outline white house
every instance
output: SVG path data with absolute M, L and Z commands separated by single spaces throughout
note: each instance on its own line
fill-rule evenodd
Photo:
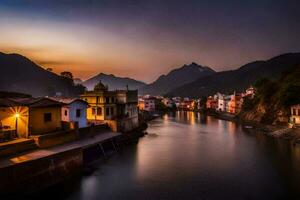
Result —
M 218 99 L 218 106 L 217 110 L 223 112 L 227 112 L 228 110 L 228 103 L 230 100 L 230 96 L 222 95 L 220 95 Z
M 55 97 L 51 97 L 51 99 L 58 101 L 64 104 L 62 107 L 61 111 L 62 121 L 69 122 L 73 122 L 78 123 L 78 127 L 81 128 L 86 127 L 87 125 L 87 115 L 86 111 L 88 106 L 88 103 L 85 101 L 81 99 L 77 98 L 65 98 Z

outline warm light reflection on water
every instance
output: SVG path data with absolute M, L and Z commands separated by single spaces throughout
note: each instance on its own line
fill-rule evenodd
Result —
M 149 123 L 148 134 L 140 140 L 137 145 L 127 146 L 123 151 L 109 159 L 104 163 L 95 163 L 96 170 L 90 175 L 83 177 L 67 199 L 201 199 L 293 199 L 294 195 L 299 194 L 300 180 L 300 149 L 283 140 L 271 138 L 259 133 L 245 133 L 238 124 L 213 118 L 190 112 L 176 112 L 157 119 Z

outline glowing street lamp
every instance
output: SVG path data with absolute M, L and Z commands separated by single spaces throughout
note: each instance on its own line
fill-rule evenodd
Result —
M 17 131 L 18 123 L 18 119 L 20 116 L 20 114 L 19 113 L 15 113 L 14 117 L 16 118 L 16 122 L 15 126 L 16 132 L 16 137 L 18 133 Z

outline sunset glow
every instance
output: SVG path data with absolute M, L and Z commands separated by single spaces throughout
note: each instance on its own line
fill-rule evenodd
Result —
M 174 1 L 143 1 L 139 2 L 114 0 L 110 1 L 63 1 L 63 3 L 53 3 L 53 1 L 29 1 L 3 0 L 0 5 L 0 24 L 1 28 L 0 51 L 7 53 L 18 53 L 28 57 L 44 67 L 52 67 L 56 73 L 65 70 L 72 71 L 78 77 L 85 79 L 101 72 L 130 77 L 149 82 L 153 81 L 161 74 L 181 65 L 195 61 L 203 65 L 207 65 L 218 71 L 235 68 L 250 61 L 267 58 L 285 52 L 299 51 L 299 40 L 294 37 L 300 33 L 299 27 L 294 16 L 296 6 L 278 1 L 262 1 L 244 4 L 237 3 L 207 2 L 192 1 L 183 5 Z M 255 14 L 251 11 L 256 10 Z

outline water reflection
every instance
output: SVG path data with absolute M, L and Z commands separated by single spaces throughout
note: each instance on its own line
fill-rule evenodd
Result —
M 129 146 L 122 152 L 109 159 L 106 163 L 97 164 L 98 168 L 93 175 L 82 178 L 78 187 L 74 188 L 68 199 L 191 199 L 267 199 L 292 198 L 299 193 L 300 177 L 300 149 L 291 145 L 289 142 L 271 138 L 259 133 L 245 133 L 239 125 L 235 123 L 221 120 L 191 112 L 175 112 L 164 116 L 151 122 L 147 131 L 149 135 L 141 139 L 137 145 Z

